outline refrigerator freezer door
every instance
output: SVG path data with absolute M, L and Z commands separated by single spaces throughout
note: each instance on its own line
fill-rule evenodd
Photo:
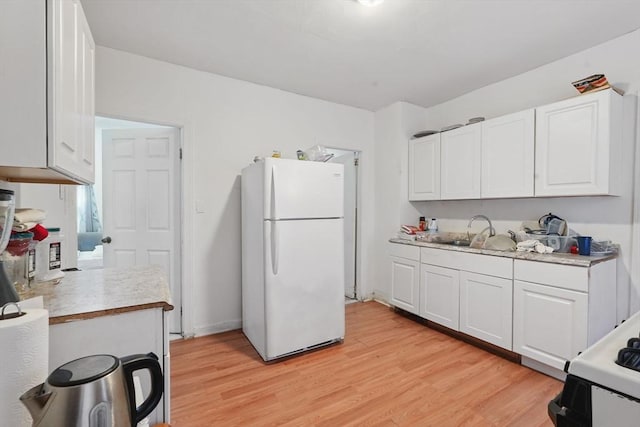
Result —
M 265 301 L 266 359 L 269 360 L 330 341 L 344 338 L 345 325 L 344 312 L 344 268 L 343 245 L 343 219 L 321 219 L 317 220 L 265 221 Z
M 284 159 L 266 158 L 264 166 L 264 189 L 265 193 L 264 202 L 264 218 L 273 220 L 284 219 L 319 218 L 338 218 L 344 215 L 344 202 L 343 198 L 344 186 L 344 168 L 342 164 L 334 163 L 325 163 Z

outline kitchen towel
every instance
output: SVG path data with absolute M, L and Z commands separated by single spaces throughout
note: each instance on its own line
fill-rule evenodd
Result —
M 18 232 L 28 231 L 44 221 L 46 218 L 46 212 L 42 210 L 38 209 L 26 208 L 20 208 L 15 210 L 14 219 L 12 230 Z
M 12 231 L 17 232 L 23 232 L 28 231 L 40 224 L 36 222 L 32 222 L 16 223 L 14 220 L 14 223 L 12 227 Z
M 28 208 L 19 208 L 15 209 L 14 218 L 14 223 L 26 223 L 30 222 L 41 223 L 46 219 L 46 213 L 44 210 Z
M 48 375 L 49 322 L 48 311 L 43 309 L 26 309 L 24 316 L 4 320 L 0 320 L 0 364 L 2 372 L 0 376 L 0 412 L 1 416 L 0 425 L 20 427 L 27 427 L 32 425 L 32 419 L 26 408 L 19 399 L 22 394 L 34 386 L 44 382 Z M 16 312 L 11 306 L 5 313 Z

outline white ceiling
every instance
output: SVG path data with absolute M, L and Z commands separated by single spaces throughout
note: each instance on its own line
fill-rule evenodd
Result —
M 405 101 L 427 107 L 537 67 L 640 28 L 640 0 L 388 0 L 378 7 L 364 7 L 352 0 L 81 0 L 97 44 L 197 69 L 373 111 L 397 101 Z

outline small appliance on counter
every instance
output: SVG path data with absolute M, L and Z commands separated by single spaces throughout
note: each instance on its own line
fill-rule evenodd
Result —
M 60 366 L 51 373 L 45 383 L 37 385 L 23 394 L 20 399 L 29 411 L 33 419 L 33 426 L 52 427 L 84 426 L 89 427 L 113 427 L 134 426 L 155 409 L 163 394 L 163 374 L 156 354 L 150 353 L 127 356 L 121 359 L 111 355 L 93 355 L 77 359 Z M 135 402 L 134 372 L 143 369 L 148 370 L 150 375 L 151 390 L 148 397 L 138 407 Z
M 11 190 L 0 189 L 0 255 L 2 255 L 9 242 L 11 232 L 14 218 L 15 206 L 15 193 Z M 5 264 L 0 257 L 0 307 L 10 302 L 19 302 L 19 297 L 12 283 L 5 270 Z
M 548 406 L 549 416 L 556 427 L 604 427 L 608 426 L 625 427 L 637 427 L 640 423 L 640 312 L 638 312 L 572 360 L 564 370 L 568 373 L 563 390 Z
M 5 273 L 18 294 L 25 291 L 28 285 L 28 254 L 29 248 L 32 242 L 33 233 L 29 232 L 20 232 L 18 233 L 12 233 L 5 252 L 0 257 L 2 261 Z

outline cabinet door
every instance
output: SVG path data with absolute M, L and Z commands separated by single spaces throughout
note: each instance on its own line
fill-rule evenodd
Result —
M 440 134 L 435 134 L 409 141 L 409 166 L 408 170 L 409 182 L 409 200 L 436 200 L 440 199 Z
M 94 182 L 94 130 L 88 132 L 93 123 L 94 99 L 94 58 L 95 46 L 79 0 L 51 0 L 50 21 L 52 35 L 48 49 L 49 68 L 50 112 L 48 127 L 48 164 L 51 168 L 74 177 L 79 181 L 89 183 Z
M 615 178 L 619 173 L 617 169 L 620 162 L 619 138 L 621 103 L 621 97 L 611 89 L 577 97 L 542 107 L 536 108 L 536 152 L 535 175 L 535 196 L 593 195 L 615 194 L 618 190 Z
M 508 350 L 512 350 L 512 292 L 513 288 L 511 280 L 462 271 L 460 275 L 460 331 Z
M 1 166 L 43 168 L 47 163 L 47 154 L 45 142 L 47 137 L 46 50 L 46 7 L 43 1 L 2 1 L 0 8 L 0 138 L 2 145 Z M 2 170 L 2 177 L 8 177 L 7 170 Z
M 513 351 L 558 369 L 563 369 L 566 361 L 572 359 L 587 347 L 587 294 L 528 282 L 514 281 L 513 316 Z
M 419 291 L 419 272 L 420 266 L 419 261 L 416 261 L 392 256 L 390 257 L 391 267 L 391 303 L 395 306 L 418 315 Z
M 459 271 L 447 268 L 439 267 L 427 264 L 421 264 L 420 269 L 420 316 L 437 323 L 457 331 L 459 327 Z
M 532 109 L 482 122 L 482 140 L 481 149 L 482 153 L 481 174 L 481 198 L 532 197 L 534 193 L 534 110 Z
M 75 172 L 86 182 L 94 182 L 95 178 L 95 44 L 88 24 L 84 15 L 82 12 L 79 16 L 78 39 L 78 55 L 79 97 L 78 101 L 79 105 L 79 136 L 80 161 Z
M 441 199 L 480 199 L 481 159 L 481 124 L 476 124 L 441 133 Z

